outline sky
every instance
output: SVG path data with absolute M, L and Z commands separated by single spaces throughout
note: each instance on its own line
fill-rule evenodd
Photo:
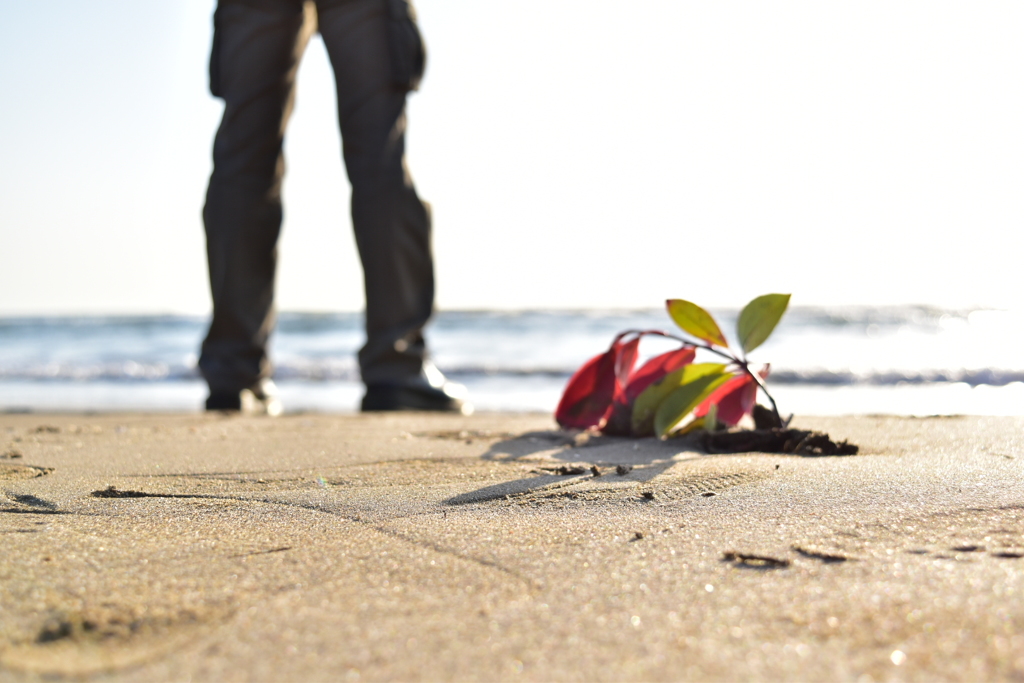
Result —
M 1020 260 L 1024 246 L 1024 2 L 795 2 L 648 0 L 419 0 L 417 6 L 429 51 L 426 79 L 409 104 L 409 163 L 420 193 L 434 208 L 439 308 L 658 307 L 665 298 L 685 298 L 710 306 L 738 306 L 766 291 L 788 292 L 802 305 L 889 304 L 1024 307 Z M 206 313 L 209 307 L 201 211 L 221 104 L 208 94 L 206 71 L 214 0 L 7 2 L 0 10 L 0 193 L 0 315 L 67 313 Z M 330 69 L 319 37 L 309 47 L 299 75 L 297 107 L 286 140 L 285 217 L 277 305 L 284 310 L 361 310 L 361 274 L 351 232 Z

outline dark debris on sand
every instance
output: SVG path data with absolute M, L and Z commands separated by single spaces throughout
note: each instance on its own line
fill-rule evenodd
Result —
M 547 474 L 553 474 L 559 476 L 571 476 L 592 473 L 590 469 L 580 465 L 562 465 L 555 467 L 541 467 L 536 471 Z
M 846 441 L 835 442 L 826 433 L 787 428 L 771 428 L 729 432 L 705 432 L 702 439 L 703 448 L 710 454 L 753 452 L 774 453 L 782 453 L 813 457 L 818 456 L 837 456 L 854 455 L 858 453 L 859 447 Z
M 161 497 L 159 495 L 138 491 L 128 490 L 120 490 L 113 486 L 108 486 L 108 488 L 91 492 L 90 496 L 97 498 L 132 498 L 155 497 Z
M 744 553 L 733 551 L 726 551 L 722 557 L 722 561 L 732 563 L 738 566 L 759 569 L 765 569 L 788 568 L 791 564 L 790 560 L 776 558 L 764 555 Z

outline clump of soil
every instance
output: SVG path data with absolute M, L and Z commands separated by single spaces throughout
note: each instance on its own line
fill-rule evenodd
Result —
M 139 491 L 127 490 L 120 490 L 113 486 L 108 486 L 108 488 L 91 492 L 90 496 L 97 498 L 130 498 L 157 497 L 157 495 Z
M 555 467 L 539 467 L 539 471 L 560 476 L 568 476 L 585 474 L 589 472 L 593 473 L 584 466 L 576 465 L 563 465 Z
M 704 432 L 702 445 L 706 451 L 713 454 L 750 452 L 783 453 L 805 456 L 833 456 L 854 455 L 858 453 L 859 447 L 846 441 L 835 442 L 826 433 L 787 428 L 774 427 L 732 432 Z
M 704 432 L 702 439 L 702 444 L 707 453 L 714 454 L 751 452 L 782 453 L 806 456 L 833 456 L 856 455 L 859 450 L 858 446 L 844 441 L 839 442 L 833 441 L 827 433 L 793 429 L 782 423 L 774 412 L 762 405 L 756 404 L 753 411 L 755 429 L 751 430 L 714 432 Z
M 743 553 L 732 551 L 723 552 L 722 562 L 730 562 L 739 566 L 760 569 L 788 568 L 792 563 L 788 560 L 762 555 Z

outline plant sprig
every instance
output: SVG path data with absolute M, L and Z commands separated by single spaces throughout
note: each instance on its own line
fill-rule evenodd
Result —
M 585 363 L 570 379 L 556 411 L 556 418 L 561 426 L 585 429 L 595 427 L 606 433 L 641 436 L 653 433 L 662 438 L 674 432 L 719 423 L 732 427 L 753 411 L 758 390 L 763 391 L 771 405 L 776 425 L 784 425 L 776 403 L 765 385 L 767 366 L 759 373 L 751 369 L 747 354 L 762 344 L 772 333 L 788 307 L 790 294 L 769 294 L 755 298 L 740 312 L 736 329 L 740 352 L 734 352 L 713 316 L 700 306 L 682 299 L 670 299 L 666 303 L 669 316 L 693 340 L 658 330 L 628 330 L 617 335 L 609 349 Z M 653 358 L 634 372 L 640 338 L 649 334 L 679 341 L 682 347 Z M 705 350 L 727 360 L 727 364 L 693 363 L 695 349 Z
M 745 355 L 764 343 L 775 329 L 788 307 L 791 294 L 767 294 L 755 298 L 744 307 L 737 320 L 737 335 L 742 351 L 742 357 L 732 353 L 726 340 L 710 313 L 692 302 L 677 299 L 666 301 L 669 314 L 679 327 L 689 334 L 708 343 L 680 340 L 693 346 L 711 352 L 729 360 L 747 375 L 764 393 L 771 405 L 777 423 L 781 426 L 783 422 L 776 403 L 761 377 L 751 370 Z

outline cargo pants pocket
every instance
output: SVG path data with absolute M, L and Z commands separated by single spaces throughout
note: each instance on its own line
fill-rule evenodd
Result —
M 425 71 L 426 54 L 425 45 L 416 21 L 415 11 L 410 0 L 386 0 L 388 12 L 388 37 L 392 79 L 394 86 L 402 91 L 416 91 Z

